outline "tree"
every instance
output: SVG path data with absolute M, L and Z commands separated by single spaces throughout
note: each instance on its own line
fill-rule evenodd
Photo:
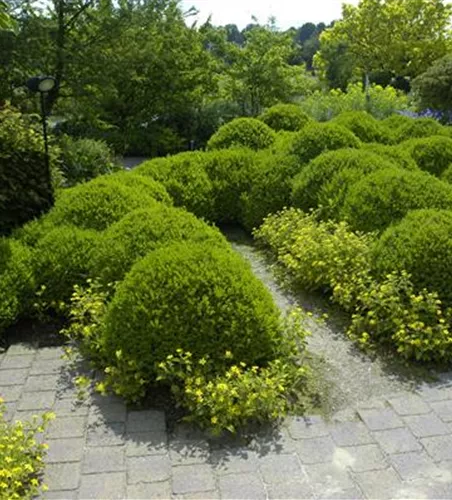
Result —
M 9 14 L 7 5 L 4 1 L 0 1 L 0 31 L 13 31 L 15 28 L 15 23 L 14 21 Z
M 388 72 L 395 76 L 414 77 L 427 69 L 435 59 L 443 56 L 450 46 L 449 24 L 452 11 L 452 6 L 445 4 L 444 0 L 362 0 L 357 6 L 343 5 L 343 18 L 328 29 L 324 31 L 320 38 L 321 43 L 320 52 L 317 58 L 317 65 L 322 59 L 324 69 L 335 62 L 331 46 L 347 46 L 347 52 L 353 60 L 355 68 L 363 74 L 374 72 Z

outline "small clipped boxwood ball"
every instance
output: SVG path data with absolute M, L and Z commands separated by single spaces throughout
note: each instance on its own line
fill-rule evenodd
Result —
M 450 164 L 444 171 L 441 176 L 441 179 L 445 182 L 452 184 L 452 164 Z
M 381 121 L 377 120 L 371 115 L 364 111 L 349 111 L 338 115 L 329 122 L 332 123 L 343 126 L 352 132 L 362 141 L 366 143 L 370 143 L 374 142 L 378 143 L 387 144 L 393 140 L 389 130 Z
M 411 117 L 395 113 L 389 116 L 381 121 L 381 122 L 387 129 L 392 131 L 396 131 L 405 126 L 412 123 L 415 119 Z
M 200 242 L 204 241 L 209 242 L 213 245 L 227 245 L 226 240 L 216 228 L 210 226 L 183 209 L 156 204 L 150 208 L 133 211 L 107 229 L 103 234 L 92 255 L 90 266 L 90 274 L 94 277 L 99 278 L 105 284 L 123 279 L 136 261 L 158 247 L 181 241 Z
M 260 115 L 259 119 L 265 123 L 275 131 L 297 131 L 302 129 L 311 119 L 307 114 L 300 109 L 300 107 L 294 104 L 278 104 L 269 108 Z
M 344 201 L 340 214 L 341 218 L 347 220 L 353 229 L 365 231 L 381 231 L 391 224 L 401 219 L 411 210 L 425 208 L 452 209 L 452 186 L 425 172 L 419 171 L 408 171 L 397 168 L 392 168 L 378 171 L 368 175 L 351 186 Z
M 446 129 L 435 120 L 430 118 L 418 118 L 407 123 L 395 131 L 395 141 L 399 143 L 410 139 L 441 135 L 447 135 Z
M 121 351 L 124 359 L 137 362 L 139 372 L 150 377 L 155 376 L 155 364 L 160 362 L 179 348 L 191 352 L 196 359 L 209 355 L 220 371 L 225 368 L 225 351 L 233 353 L 233 363 L 242 361 L 248 364 L 264 364 L 273 357 L 281 334 L 278 311 L 265 287 L 253 274 L 248 264 L 230 249 L 219 248 L 209 244 L 178 243 L 156 250 L 137 262 L 119 285 L 107 312 L 105 331 L 105 346 L 107 355 L 114 362 L 117 351 Z
M 416 163 L 408 151 L 400 145 L 387 145 L 375 143 L 368 143 L 361 146 L 363 150 L 375 153 L 382 157 L 403 168 L 409 170 L 415 170 L 419 168 Z
M 310 123 L 294 136 L 289 153 L 295 155 L 302 164 L 306 164 L 319 155 L 327 151 L 345 148 L 359 148 L 361 143 L 357 137 L 350 131 L 344 127 L 338 125 L 327 123 Z
M 378 272 L 383 275 L 396 270 L 405 270 L 411 274 L 411 280 L 419 291 L 424 287 L 431 291 L 435 291 L 452 306 L 452 211 L 444 210 L 425 209 L 411 211 L 399 222 L 387 228 L 375 246 L 374 253 L 375 266 Z
M 441 136 L 433 136 L 425 138 L 415 139 L 401 143 L 400 146 L 406 149 L 419 167 L 421 169 L 439 177 L 445 169 L 452 163 L 452 138 Z
M 249 148 L 255 150 L 265 149 L 269 147 L 273 144 L 275 137 L 274 131 L 267 125 L 258 119 L 252 118 L 237 118 L 219 128 L 217 132 L 210 138 L 207 145 L 207 149 L 211 150 L 222 149 L 240 146 Z

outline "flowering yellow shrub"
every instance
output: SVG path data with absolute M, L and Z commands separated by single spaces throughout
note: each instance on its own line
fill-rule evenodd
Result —
M 19 421 L 10 424 L 4 419 L 5 407 L 0 397 L 0 499 L 30 499 L 36 496 L 42 491 L 46 491 L 46 486 L 41 483 L 40 476 L 44 467 L 43 458 L 48 447 L 46 443 L 39 443 L 36 438 L 36 434 L 44 432 L 47 422 L 54 418 L 54 414 L 50 413 L 44 414 L 40 421 L 36 415 L 31 423 L 26 423 Z

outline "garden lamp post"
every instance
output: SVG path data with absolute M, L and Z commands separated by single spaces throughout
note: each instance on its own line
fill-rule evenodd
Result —
M 33 92 L 39 92 L 40 96 L 41 114 L 43 133 L 45 152 L 45 161 L 46 173 L 48 177 L 48 181 L 51 205 L 53 205 L 52 178 L 51 176 L 49 156 L 47 130 L 47 114 L 45 106 L 45 97 L 47 93 L 54 89 L 57 84 L 56 79 L 51 76 L 37 76 L 31 78 L 26 82 L 26 86 Z

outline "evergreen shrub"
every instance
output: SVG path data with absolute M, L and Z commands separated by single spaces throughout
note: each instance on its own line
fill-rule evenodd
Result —
M 441 136 L 433 136 L 431 137 L 414 139 L 401 143 L 400 146 L 406 149 L 419 167 L 419 168 L 432 174 L 438 176 L 452 163 L 452 138 Z
M 416 163 L 408 151 L 400 145 L 389 145 L 374 143 L 366 143 L 362 145 L 362 149 L 379 155 L 380 156 L 405 169 L 411 170 L 415 170 L 418 168 Z
M 274 141 L 275 137 L 275 132 L 267 125 L 258 119 L 252 118 L 237 118 L 219 128 L 217 132 L 211 137 L 207 144 L 207 149 L 213 150 L 240 146 L 249 148 L 255 150 L 264 149 L 270 147 Z
M 437 121 L 431 118 L 418 118 L 408 122 L 397 130 L 394 137 L 395 141 L 399 143 L 410 139 L 442 135 L 446 135 L 448 134 L 445 127 L 441 126 Z
M 342 113 L 334 118 L 330 123 L 336 124 L 344 127 L 351 131 L 364 143 L 378 143 L 387 144 L 392 141 L 392 136 L 389 129 L 379 121 L 365 111 L 351 111 Z
M 294 104 L 278 104 L 269 108 L 260 115 L 259 119 L 265 123 L 275 131 L 297 131 L 302 129 L 311 119 L 300 107 Z

